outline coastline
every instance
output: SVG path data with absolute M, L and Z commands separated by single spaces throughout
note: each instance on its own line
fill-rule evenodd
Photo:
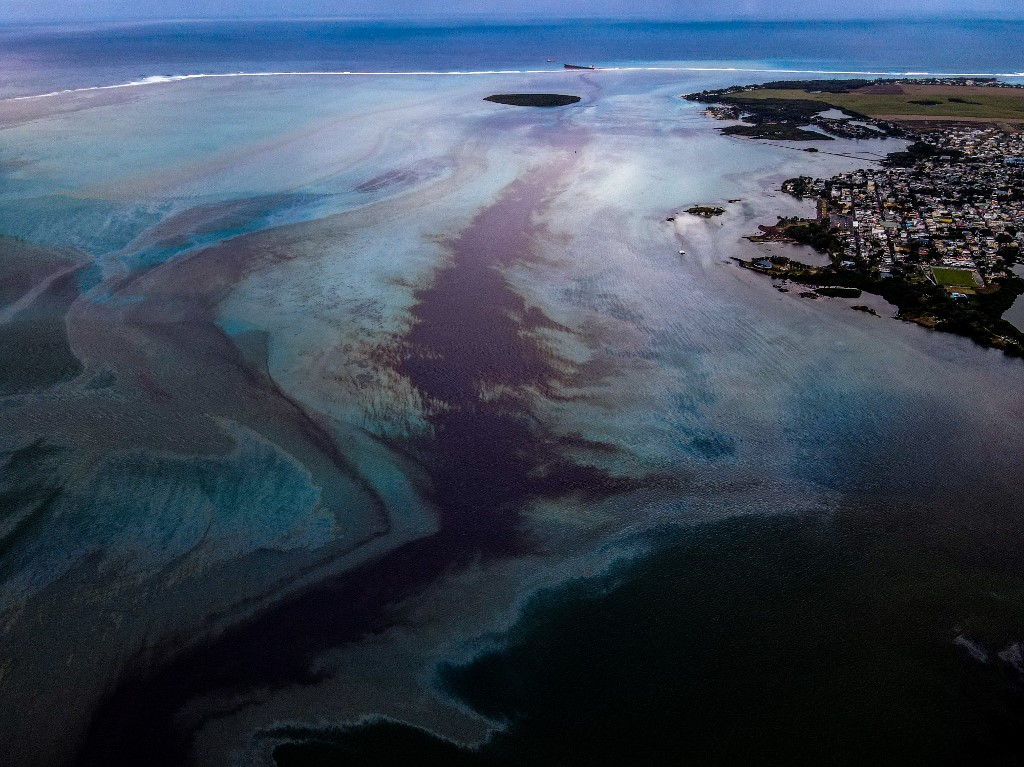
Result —
M 828 264 L 813 267 L 783 255 L 735 260 L 739 266 L 773 278 L 805 285 L 801 298 L 860 297 L 862 291 L 882 296 L 898 307 L 896 317 L 930 329 L 967 337 L 982 346 L 999 348 L 1009 356 L 1024 357 L 1024 334 L 1001 317 L 1024 291 L 1024 281 L 1010 268 L 1020 261 L 1019 212 L 1009 191 L 1002 207 L 993 201 L 990 214 L 977 218 L 970 233 L 1002 238 L 1003 246 L 994 256 L 978 245 L 974 249 L 988 260 L 970 263 L 976 287 L 942 289 L 938 267 L 921 265 L 921 253 L 950 246 L 937 235 L 952 238 L 953 256 L 958 253 L 956 241 L 967 239 L 964 223 L 946 230 L 926 223 L 919 209 L 901 207 L 891 195 L 884 203 L 874 180 L 866 183 L 866 196 L 854 191 L 854 179 L 876 171 L 866 168 L 850 176 L 834 176 L 823 181 L 802 176 L 785 181 L 780 190 L 802 200 L 813 191 L 817 214 L 812 218 L 779 218 L 777 225 L 759 225 L 760 234 L 746 236 L 752 243 L 806 243 L 830 259 Z M 745 121 L 719 129 L 722 134 L 758 138 L 781 136 L 797 140 L 813 140 L 814 134 L 798 127 L 808 120 L 835 137 L 862 135 L 866 126 L 884 136 L 899 136 L 915 140 L 907 151 L 891 152 L 880 161 L 882 179 L 911 167 L 918 178 L 928 169 L 931 184 L 938 187 L 932 206 L 959 199 L 964 176 L 956 164 L 988 171 L 995 187 L 1011 187 L 1013 170 L 1004 156 L 1018 146 L 1004 115 L 981 117 L 990 131 L 965 132 L 976 120 L 958 115 L 965 110 L 984 111 L 992 107 L 966 97 L 1005 101 L 998 111 L 1024 112 L 1024 89 L 994 80 L 931 79 L 922 81 L 906 79 L 787 81 L 687 94 L 684 99 L 709 105 L 704 114 L 718 121 Z M 927 117 L 931 132 L 914 131 L 894 120 L 891 102 L 900 98 L 903 106 L 944 107 L 948 112 Z M 913 189 L 926 186 L 904 179 L 906 200 L 917 200 Z M 920 221 L 911 237 L 904 216 Z M 824 119 L 821 106 L 832 108 L 840 117 Z M 871 232 L 859 229 L 865 216 L 874 223 Z M 959 280 L 957 270 L 946 269 L 944 279 Z M 850 102 L 859 103 L 871 116 L 850 109 Z M 943 98 L 911 100 L 917 92 Z M 955 223 L 946 210 L 935 220 Z M 1003 220 L 997 232 L 990 228 L 997 216 Z M 978 269 L 995 272 L 991 278 L 982 278 Z M 963 140 L 967 153 L 951 147 Z M 948 268 L 956 261 L 942 260 Z

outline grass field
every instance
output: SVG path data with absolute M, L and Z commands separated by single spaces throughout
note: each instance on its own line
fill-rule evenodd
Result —
M 785 99 L 812 100 L 878 118 L 905 116 L 953 119 L 961 118 L 1003 120 L 1024 120 L 1024 89 L 1010 89 L 962 86 L 894 85 L 881 88 L 870 87 L 845 93 L 816 93 L 803 90 L 767 89 L 738 92 L 734 97 L 744 99 Z M 940 103 L 912 103 L 916 101 Z
M 974 278 L 972 271 L 967 269 L 946 268 L 934 267 L 932 272 L 938 285 L 952 287 L 976 287 L 977 284 Z

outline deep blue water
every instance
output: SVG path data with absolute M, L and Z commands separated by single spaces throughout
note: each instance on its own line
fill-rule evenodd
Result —
M 1024 22 L 986 21 L 650 23 L 583 20 L 525 24 L 392 23 L 336 21 L 192 22 L 79 26 L 28 25 L 0 27 L 0 95 L 18 95 L 52 89 L 107 84 L 153 75 L 278 69 L 301 70 L 464 70 L 559 66 L 564 62 L 610 65 L 670 62 L 768 66 L 836 70 L 860 69 L 906 71 L 1015 73 L 1024 70 L 1019 40 L 1024 36 Z

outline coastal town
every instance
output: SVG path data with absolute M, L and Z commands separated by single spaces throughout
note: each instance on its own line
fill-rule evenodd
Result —
M 800 294 L 809 298 L 828 296 L 859 297 L 862 291 L 881 295 L 896 306 L 896 317 L 939 330 L 964 335 L 985 346 L 999 348 L 1012 356 L 1024 356 L 1024 333 L 1001 317 L 1024 290 L 1024 280 L 1013 270 L 1020 260 L 1024 233 L 1024 123 L 984 121 L 973 118 L 905 121 L 888 129 L 888 136 L 901 134 L 913 141 L 904 151 L 894 152 L 878 163 L 826 179 L 805 177 L 787 179 L 781 191 L 816 203 L 814 217 L 781 219 L 747 238 L 756 242 L 789 242 L 809 245 L 831 257 L 828 266 L 809 266 L 779 255 L 739 262 L 741 266 L 772 276 L 778 290 L 789 291 L 790 282 L 807 286 Z M 851 99 L 880 93 L 889 99 L 899 85 L 854 82 L 847 91 L 841 81 L 829 83 L 835 94 L 804 90 L 781 110 L 776 97 L 740 102 L 731 90 L 724 106 L 712 104 L 708 116 L 733 120 L 737 114 L 761 128 L 756 138 L 778 130 L 779 114 L 787 115 L 784 130 L 800 129 L 796 115 L 813 108 L 804 99 L 809 93 L 848 105 Z M 906 101 L 920 108 L 943 103 L 954 109 L 972 108 L 983 100 L 975 95 L 984 87 L 1001 95 L 1011 90 L 1002 86 L 954 80 L 927 84 L 939 96 Z M 728 135 L 745 135 L 726 129 Z
M 923 133 L 918 143 L 880 167 L 870 167 L 827 179 L 794 178 L 785 183 L 782 190 L 800 197 L 819 198 L 818 219 L 826 219 L 842 244 L 842 265 L 876 268 L 882 277 L 891 276 L 893 269 L 919 268 L 939 284 L 970 289 L 985 286 L 990 279 L 1003 276 L 1015 262 L 1024 237 L 1024 134 L 1011 134 L 996 128 L 956 126 Z

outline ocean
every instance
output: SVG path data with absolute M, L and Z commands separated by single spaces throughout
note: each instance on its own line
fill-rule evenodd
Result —
M 112 84 L 155 76 L 246 71 L 467 71 L 503 69 L 543 69 L 566 62 L 604 66 L 646 66 L 671 65 L 761 67 L 805 70 L 1016 74 L 1024 71 L 1017 41 L 1024 32 L 1024 21 L 772 22 L 535 21 L 531 23 L 426 21 L 415 22 L 309 21 L 114 23 L 103 25 L 0 25 L 0 64 L 4 72 L 0 96 L 24 95 L 59 89 Z
M 790 176 L 825 177 L 876 162 L 903 139 L 820 141 L 819 151 L 729 137 L 681 94 L 733 84 L 846 73 L 971 73 L 1018 81 L 1021 24 L 1005 22 L 703 24 L 583 22 L 500 24 L 309 21 L 0 27 L 0 629 L 0 729 L 9 765 L 369 765 L 403 761 L 479 765 L 719 762 L 1015 764 L 1024 756 L 1023 393 L 1021 361 L 892 318 L 892 306 L 866 295 L 880 317 L 781 291 L 731 260 L 766 252 L 743 237 L 780 215 L 811 215 L 813 206 L 778 191 Z M 537 91 L 579 95 L 579 104 L 553 110 L 510 107 L 483 101 L 489 94 Z M 680 213 L 696 204 L 721 205 L 726 214 L 705 220 Z M 606 68 L 565 72 L 563 61 Z

